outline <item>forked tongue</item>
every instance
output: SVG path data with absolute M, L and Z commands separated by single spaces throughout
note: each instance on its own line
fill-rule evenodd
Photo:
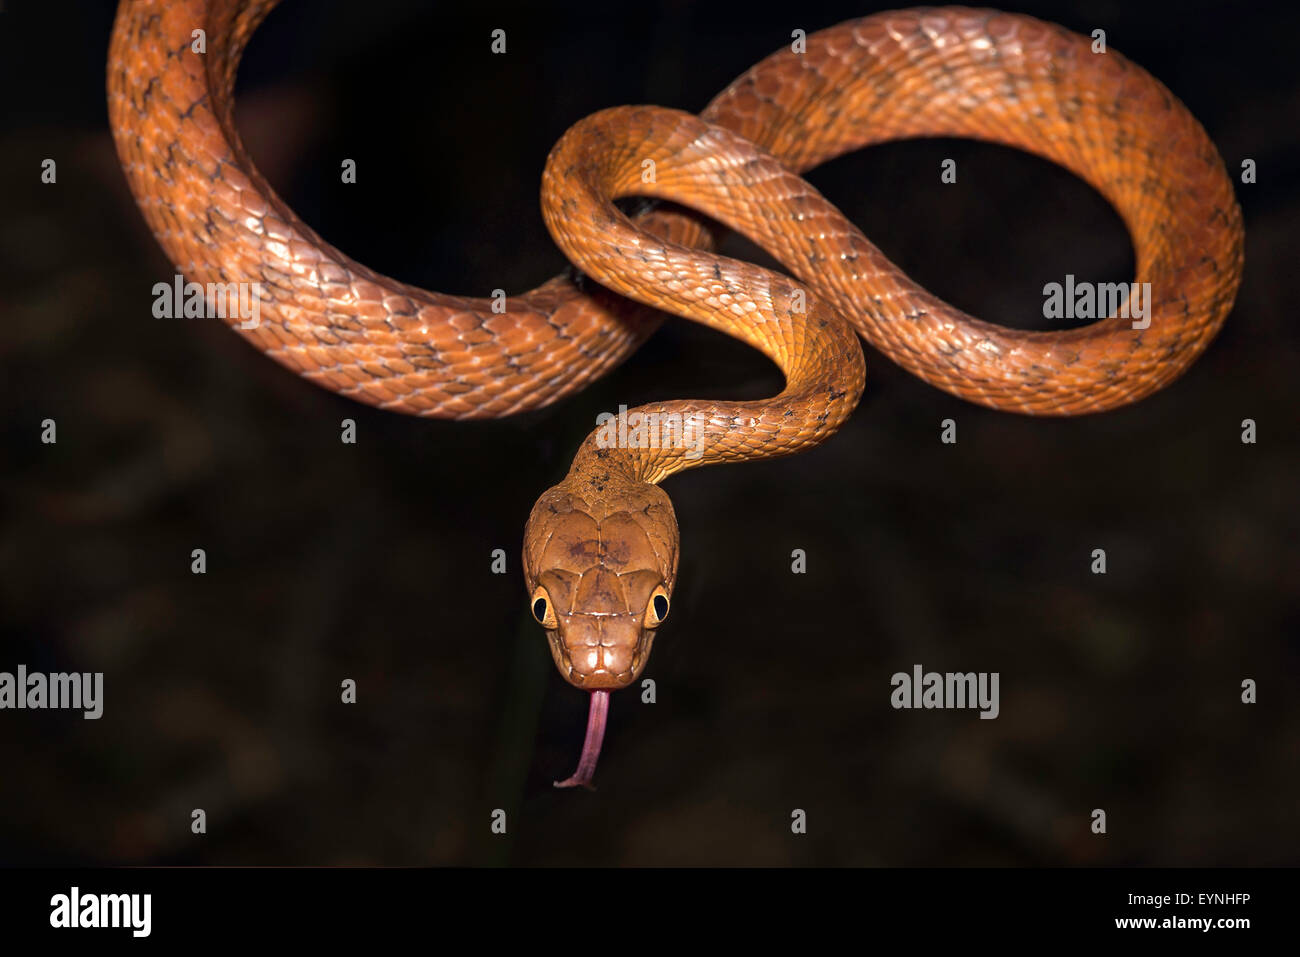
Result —
M 609 705 L 609 690 L 593 690 L 590 694 L 588 722 L 582 753 L 577 768 L 572 776 L 562 781 L 554 781 L 554 787 L 567 788 L 578 786 L 593 790 L 591 783 L 599 756 L 605 731 Z

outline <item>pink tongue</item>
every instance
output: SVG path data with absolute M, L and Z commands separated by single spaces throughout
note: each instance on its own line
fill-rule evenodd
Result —
M 599 756 L 605 731 L 609 704 L 609 690 L 595 690 L 591 693 L 587 730 L 582 752 L 578 766 L 573 775 L 566 780 L 553 782 L 557 788 L 566 788 L 578 786 L 593 790 L 591 783 Z

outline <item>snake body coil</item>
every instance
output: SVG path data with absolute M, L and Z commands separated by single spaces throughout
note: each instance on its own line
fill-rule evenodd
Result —
M 850 22 L 807 36 L 806 51 L 781 50 L 744 73 L 697 117 L 652 106 L 605 110 L 577 124 L 556 144 L 543 174 L 542 213 L 559 247 L 603 288 L 558 277 L 492 311 L 490 301 L 431 293 L 376 274 L 327 244 L 288 209 L 254 168 L 234 127 L 232 89 L 242 50 L 273 2 L 122 0 L 108 62 L 109 110 L 119 156 L 138 203 L 164 250 L 192 282 L 261 284 L 260 324 L 239 332 L 268 355 L 328 389 L 395 412 L 445 418 L 489 418 L 540 407 L 581 388 L 627 356 L 655 328 L 657 309 L 699 321 L 761 349 L 787 377 L 781 395 L 758 402 L 666 401 L 629 412 L 688 441 L 614 441 L 600 428 L 582 445 L 565 480 L 540 498 L 525 531 L 524 568 L 531 605 L 565 679 L 594 693 L 580 772 L 563 784 L 590 783 L 611 690 L 631 683 L 644 667 L 657 628 L 667 614 L 679 555 L 676 519 L 659 481 L 686 467 L 788 454 L 822 441 L 849 416 L 862 391 L 864 367 L 857 335 L 924 380 L 975 403 L 1032 415 L 1070 415 L 1111 409 L 1141 398 L 1175 380 L 1208 345 L 1232 307 L 1243 264 L 1241 215 L 1219 155 L 1199 124 L 1163 85 L 1116 52 L 1093 53 L 1089 39 L 1027 17 L 959 8 L 903 10 Z M 1149 324 L 1111 317 L 1085 327 L 1049 333 L 1013 330 L 969 317 L 914 284 L 797 174 L 841 154 L 878 142 L 918 136 L 970 137 L 1018 147 L 1062 165 L 1094 186 L 1119 212 L 1134 239 L 1137 282 L 1150 284 Z M 700 210 L 764 247 L 800 281 L 710 253 L 711 235 L 692 217 L 660 209 L 629 219 L 612 202 L 629 195 L 661 197 Z M 194 30 L 206 31 L 207 53 L 192 50 Z M 653 183 L 642 178 L 645 160 L 653 160 Z

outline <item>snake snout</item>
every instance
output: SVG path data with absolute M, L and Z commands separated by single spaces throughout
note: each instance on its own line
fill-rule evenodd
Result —
M 639 622 L 631 615 L 570 615 L 561 620 L 561 626 L 552 636 L 551 646 L 557 667 L 568 682 L 584 690 L 618 690 L 631 684 L 640 673 L 648 657 L 652 635 L 642 629 Z

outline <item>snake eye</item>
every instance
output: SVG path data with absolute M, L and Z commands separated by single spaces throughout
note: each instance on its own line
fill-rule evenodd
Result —
M 551 603 L 544 588 L 539 586 L 534 592 L 531 605 L 533 617 L 547 629 L 554 629 L 558 628 L 558 622 Z
M 669 608 L 668 590 L 662 585 L 658 585 L 652 593 L 646 611 L 646 626 L 651 627 L 656 627 L 666 618 Z

